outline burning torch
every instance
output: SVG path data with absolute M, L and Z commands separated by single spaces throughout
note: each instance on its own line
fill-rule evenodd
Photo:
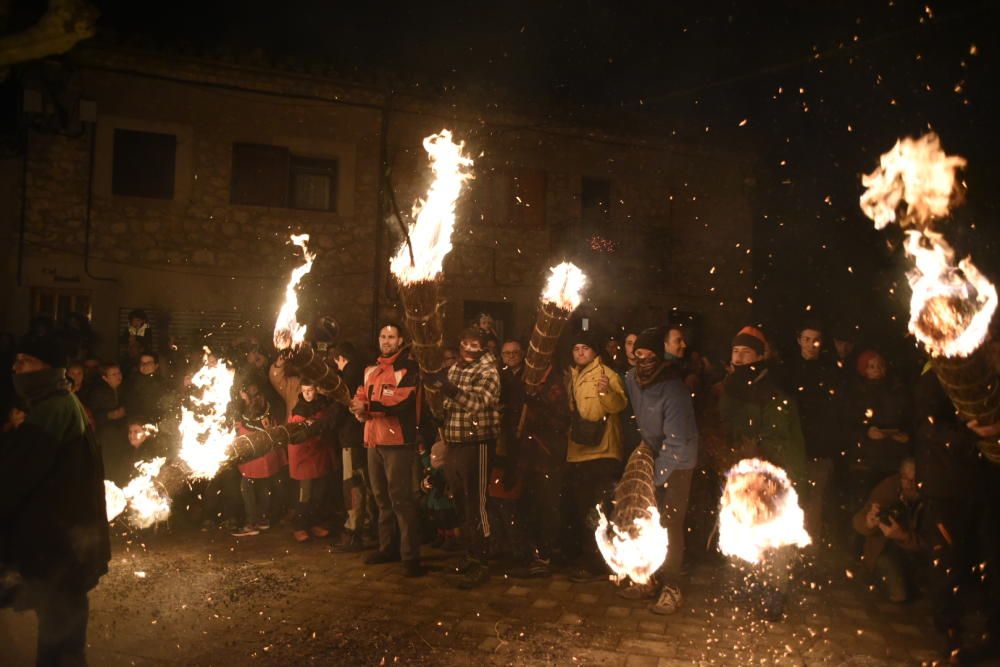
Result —
M 439 373 L 443 367 L 443 327 L 442 316 L 443 302 L 440 296 L 440 283 L 442 276 L 444 259 L 452 248 L 451 237 L 455 222 L 455 209 L 463 184 L 473 177 L 469 170 L 474 162 L 463 154 L 464 142 L 453 143 L 451 131 L 443 130 L 424 139 L 423 145 L 429 156 L 434 179 L 424 200 L 418 200 L 413 207 L 414 222 L 409 228 L 407 238 L 391 261 L 390 268 L 399 283 L 404 308 L 406 325 L 411 337 L 413 355 L 424 376 Z M 442 397 L 438 391 L 425 386 L 432 409 L 439 414 Z
M 630 455 L 621 479 L 615 489 L 613 519 L 609 521 L 598 506 L 599 522 L 595 535 L 600 552 L 614 573 L 612 578 L 617 584 L 627 577 L 639 585 L 647 583 L 666 558 L 668 546 L 668 532 L 661 524 L 655 496 L 654 477 L 654 455 L 651 447 L 643 441 Z
M 303 381 L 316 386 L 318 392 L 331 398 L 342 405 L 347 406 L 351 398 L 349 389 L 335 370 L 329 367 L 324 357 L 316 353 L 312 345 L 305 342 L 306 326 L 298 323 L 297 318 L 298 302 L 296 288 L 301 280 L 311 269 L 316 255 L 308 250 L 309 234 L 291 235 L 292 242 L 303 250 L 304 263 L 293 271 L 285 291 L 285 300 L 280 309 L 276 320 L 273 338 L 274 345 L 288 370 L 298 374 Z
M 967 165 L 965 158 L 945 155 L 936 134 L 930 133 L 918 139 L 903 139 L 880 158 L 880 166 L 861 180 L 867 189 L 860 199 L 861 208 L 879 230 L 896 221 L 906 233 L 905 250 L 916 266 L 908 275 L 911 290 L 909 330 L 921 343 L 930 356 L 931 366 L 961 419 L 991 426 L 1000 419 L 1000 378 L 991 363 L 984 344 L 997 303 L 997 293 L 993 284 L 983 276 L 968 256 L 955 263 L 955 253 L 942 234 L 932 228 L 933 222 L 948 215 L 952 206 L 962 199 L 964 191 L 955 173 Z M 1000 442 L 995 439 L 978 441 L 981 452 L 994 463 L 1000 463 Z

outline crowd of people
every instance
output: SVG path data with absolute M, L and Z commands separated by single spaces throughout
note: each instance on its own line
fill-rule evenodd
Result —
M 476 589 L 498 572 L 514 577 L 547 577 L 560 570 L 575 582 L 606 580 L 610 572 L 594 541 L 599 506 L 610 512 L 614 488 L 632 451 L 643 442 L 654 451 L 656 498 L 670 545 L 664 562 L 650 583 L 620 585 L 619 596 L 648 600 L 653 613 L 669 615 L 684 605 L 685 574 L 695 558 L 712 559 L 712 550 L 697 548 L 712 532 L 726 470 L 743 458 L 759 457 L 785 470 L 798 492 L 815 556 L 859 561 L 873 584 L 894 604 L 925 595 L 950 650 L 958 650 L 967 590 L 997 585 L 991 569 L 998 552 L 998 467 L 983 458 L 976 442 L 997 437 L 998 427 L 960 422 L 930 367 L 894 369 L 884 351 L 857 346 L 853 334 L 809 320 L 787 335 L 791 354 L 778 354 L 782 341 L 751 325 L 733 333 L 729 357 L 715 363 L 691 347 L 681 324 L 619 329 L 615 337 L 571 326 L 538 384 L 525 384 L 526 339 L 497 336 L 492 319 L 484 314 L 445 349 L 442 370 L 422 375 L 402 324 L 380 323 L 373 353 L 343 340 L 312 341 L 350 388 L 350 405 L 335 403 L 302 378 L 267 342 L 250 336 L 211 352 L 210 364 L 224 358 L 237 369 L 228 418 L 238 434 L 301 420 L 320 425 L 306 441 L 231 467 L 174 499 L 172 520 L 251 539 L 266 530 L 285 530 L 296 543 L 330 538 L 337 552 L 365 552 L 368 565 L 400 563 L 406 577 L 424 576 L 421 554 L 427 547 L 460 553 L 455 569 L 458 588 Z M 146 315 L 136 310 L 121 338 L 122 359 L 102 363 L 80 349 L 69 359 L 40 344 L 58 332 L 34 332 L 17 345 L 13 396 L 4 427 L 1 555 L 6 568 L 14 561 L 9 553 L 40 537 L 11 537 L 11 530 L 36 530 L 18 517 L 32 491 L 12 482 L 8 462 L 17 463 L 16 442 L 33 423 L 49 432 L 49 443 L 86 435 L 79 415 L 92 426 L 106 478 L 123 486 L 139 461 L 177 451 L 177 409 L 191 392 L 191 376 L 203 362 L 201 349 L 156 354 Z M 782 619 L 793 563 L 759 600 L 759 613 L 773 622 Z M 984 598 L 991 632 L 998 632 L 997 592 Z M 73 421 L 72 437 L 46 403 L 56 400 Z M 75 592 L 97 583 L 91 567 Z M 104 554 L 107 533 L 93 548 Z M 16 364 L 36 369 L 22 376 Z

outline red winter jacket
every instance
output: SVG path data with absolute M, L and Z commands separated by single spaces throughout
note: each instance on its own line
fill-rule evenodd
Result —
M 309 480 L 322 478 L 330 472 L 331 468 L 330 449 L 321 434 L 300 443 L 288 445 L 288 459 L 290 478 L 297 480 Z M 305 417 L 298 415 L 293 415 L 289 418 L 288 423 L 297 423 L 307 421 Z M 324 412 L 320 411 L 313 416 L 313 420 L 322 418 Z
M 278 473 L 287 462 L 285 450 L 276 451 L 272 449 L 268 453 L 238 466 L 243 476 L 250 479 L 262 479 L 269 478 Z M 256 429 L 249 429 L 241 423 L 237 423 L 236 430 L 238 435 L 244 435 Z
M 419 366 L 409 356 L 409 349 L 405 348 L 391 357 L 379 357 L 374 365 L 365 369 L 364 384 L 358 388 L 356 398 L 364 402 L 367 408 L 358 418 L 365 422 L 364 437 L 365 446 L 415 444 L 417 435 L 417 404 L 419 381 Z

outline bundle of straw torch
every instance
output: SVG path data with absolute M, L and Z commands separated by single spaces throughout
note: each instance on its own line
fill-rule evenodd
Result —
M 391 261 L 390 269 L 398 281 L 405 314 L 405 321 L 412 343 L 412 353 L 424 376 L 439 373 L 443 367 L 443 302 L 439 293 L 444 259 L 452 247 L 451 236 L 455 224 L 456 204 L 464 183 L 473 177 L 470 171 L 473 161 L 463 154 L 464 142 L 453 143 L 451 131 L 443 130 L 424 139 L 423 145 L 429 156 L 434 179 L 424 200 L 418 200 L 413 207 L 414 222 L 409 228 L 407 238 Z M 443 398 L 438 391 L 425 386 L 430 408 L 439 415 Z
M 285 300 L 278 314 L 273 335 L 273 342 L 288 372 L 296 373 L 304 382 L 314 385 L 320 393 L 345 406 L 349 404 L 351 398 L 349 389 L 335 370 L 329 367 L 324 357 L 316 353 L 312 345 L 305 341 L 306 326 L 298 323 L 297 318 L 298 303 L 296 289 L 300 281 L 311 269 L 316 255 L 308 250 L 309 234 L 291 235 L 291 241 L 302 250 L 305 262 L 294 270 L 285 291 Z
M 536 395 L 550 365 L 558 340 L 572 312 L 579 306 L 582 297 L 581 292 L 586 283 L 586 277 L 582 270 L 570 262 L 564 262 L 551 268 L 549 277 L 541 296 L 539 307 L 525 359 L 524 381 L 526 392 L 530 395 Z
M 985 343 L 997 304 L 996 287 L 983 276 L 968 256 L 955 263 L 955 253 L 942 234 L 933 228 L 935 221 L 949 215 L 951 208 L 963 198 L 965 192 L 955 173 L 966 166 L 965 158 L 945 155 L 937 135 L 930 133 L 918 139 L 904 138 L 880 158 L 880 166 L 861 180 L 867 189 L 860 199 L 861 208 L 879 230 L 894 221 L 906 231 L 905 250 L 916 266 L 908 274 L 911 290 L 909 331 L 919 340 L 930 356 L 931 366 L 961 419 L 987 426 L 1000 421 L 1000 378 L 988 355 Z M 979 447 L 986 457 L 1000 464 L 1000 442 L 995 438 L 980 440 Z

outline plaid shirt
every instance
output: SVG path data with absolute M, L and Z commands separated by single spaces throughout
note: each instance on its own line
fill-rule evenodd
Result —
M 450 444 L 471 443 L 494 439 L 499 435 L 501 418 L 499 401 L 501 388 L 499 375 L 493 354 L 486 352 L 478 361 L 468 365 L 456 364 L 449 369 L 448 380 L 459 389 L 454 398 L 446 398 L 444 402 L 445 417 L 443 431 L 445 441 Z

